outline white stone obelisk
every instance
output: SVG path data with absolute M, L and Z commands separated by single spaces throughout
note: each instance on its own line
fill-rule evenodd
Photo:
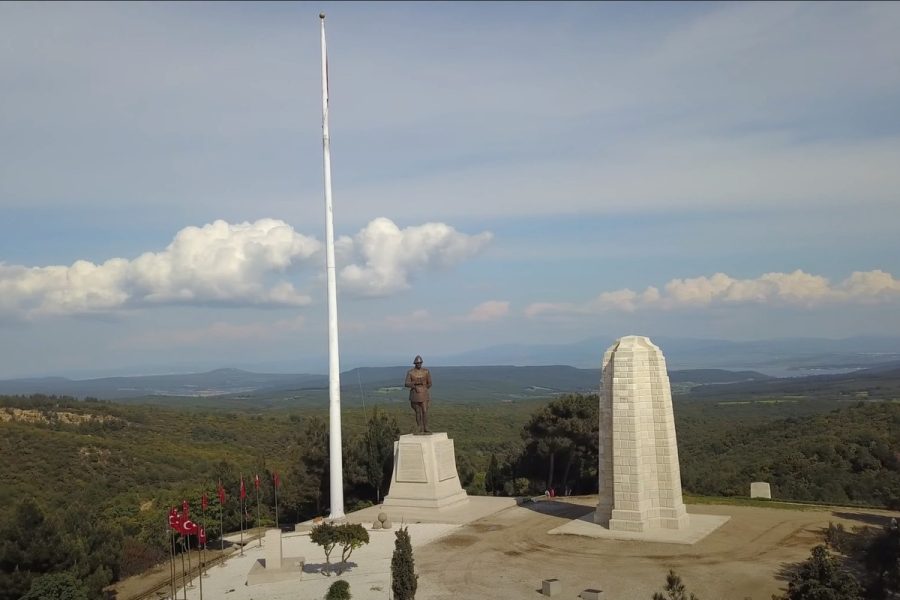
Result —
M 602 368 L 602 385 L 599 409 L 599 499 L 594 521 L 613 531 L 643 532 L 653 529 L 686 529 L 690 519 L 683 503 L 671 393 L 665 360 L 659 348 L 645 336 L 627 336 L 620 339 L 605 352 Z
M 325 33 L 325 14 L 320 12 L 321 38 L 321 54 L 324 174 L 326 232 L 326 258 L 329 358 L 329 420 L 330 502 L 330 519 L 341 519 L 345 516 L 343 496 L 340 378 L 336 285 L 332 198 L 329 122 L 328 73 Z

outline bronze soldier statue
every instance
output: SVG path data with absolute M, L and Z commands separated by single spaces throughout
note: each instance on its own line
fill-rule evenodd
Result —
M 415 412 L 416 422 L 419 429 L 418 433 L 430 433 L 427 426 L 427 414 L 430 401 L 430 394 L 429 390 L 432 385 L 432 382 L 429 370 L 422 367 L 423 360 L 421 356 L 417 355 L 414 360 L 414 368 L 409 370 L 406 375 L 405 387 L 410 388 L 409 398 L 411 406 Z

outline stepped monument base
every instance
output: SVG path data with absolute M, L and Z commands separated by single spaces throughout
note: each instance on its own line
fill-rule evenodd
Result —
M 403 435 L 394 444 L 394 464 L 389 493 L 384 499 L 383 506 L 392 507 L 431 508 L 441 510 L 468 502 L 468 496 L 461 486 L 456 467 L 454 443 L 444 432 L 425 434 L 411 434 Z

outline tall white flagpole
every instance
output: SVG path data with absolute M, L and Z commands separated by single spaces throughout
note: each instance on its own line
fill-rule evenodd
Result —
M 335 266 L 331 174 L 329 126 L 328 111 L 328 76 L 325 31 L 325 14 L 320 12 L 321 40 L 322 98 L 324 175 L 326 231 L 326 260 L 329 350 L 329 392 L 330 404 L 329 421 L 330 425 L 329 446 L 330 470 L 330 502 L 331 506 L 330 519 L 342 519 L 344 515 L 341 422 L 339 353 Z

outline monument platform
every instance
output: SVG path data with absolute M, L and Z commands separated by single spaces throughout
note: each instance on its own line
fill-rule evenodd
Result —
M 679 529 L 659 527 L 649 528 L 643 531 L 615 530 L 595 522 L 595 513 L 592 512 L 547 532 L 552 535 L 572 535 L 613 540 L 649 542 L 692 545 L 703 539 L 723 525 L 731 518 L 726 515 L 708 515 L 691 513 L 685 527 Z
M 444 431 L 427 434 L 412 434 L 402 435 L 394 445 L 394 464 L 389 493 L 384 499 L 383 505 L 387 508 L 395 507 L 445 510 L 459 504 L 468 503 L 468 496 L 461 486 L 456 467 L 454 443 Z

